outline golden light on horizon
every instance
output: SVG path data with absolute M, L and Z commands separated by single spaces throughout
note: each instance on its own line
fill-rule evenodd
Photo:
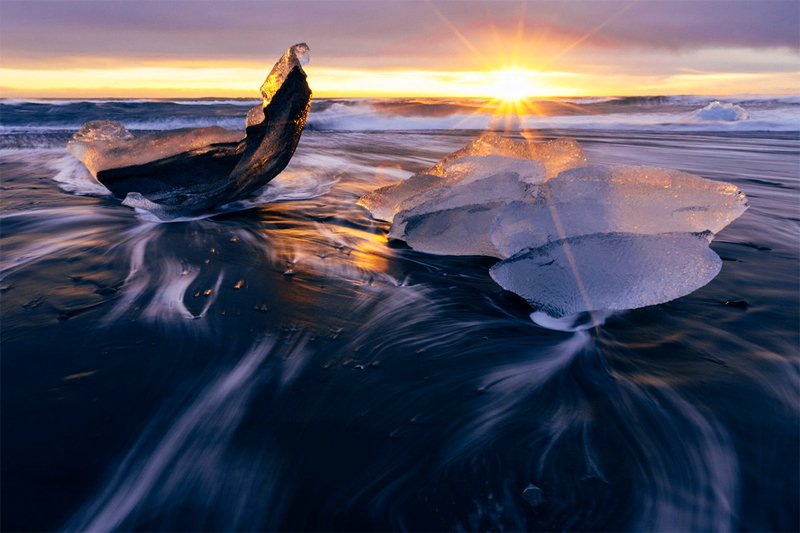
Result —
M 197 67 L 164 64 L 156 66 L 83 69 L 16 69 L 0 68 L 0 97 L 181 97 L 214 96 L 259 97 L 258 88 L 269 70 L 263 67 L 239 67 L 229 66 Z M 458 71 L 395 69 L 379 70 L 329 67 L 310 64 L 305 68 L 315 97 L 443 97 L 466 98 L 499 98 L 505 101 L 519 100 L 525 97 L 569 96 L 575 94 L 568 80 L 575 75 L 565 72 L 551 72 L 543 73 L 520 69 L 505 69 L 494 71 Z
M 496 71 L 489 73 L 494 80 L 491 87 L 491 92 L 493 96 L 503 102 L 510 103 L 519 102 L 530 96 L 535 91 L 532 82 L 533 75 L 530 71 L 514 68 L 509 68 Z
M 625 75 L 606 76 L 598 74 L 520 69 L 505 69 L 481 71 L 457 71 L 400 69 L 380 70 L 329 67 L 311 64 L 306 68 L 315 98 L 403 97 L 478 98 L 495 99 L 495 104 L 524 103 L 526 99 L 545 99 L 549 97 L 608 96 L 690 94 L 723 96 L 748 92 L 792 94 L 800 79 L 799 73 L 705 73 L 673 75 L 664 77 Z M 236 66 L 192 67 L 165 64 L 155 67 L 128 67 L 81 69 L 14 69 L 0 67 L 0 98 L 144 98 L 259 97 L 258 88 L 269 70 L 262 67 Z
M 595 25 L 581 32 L 562 31 L 552 25 L 526 17 L 526 0 L 520 1 L 518 17 L 494 20 L 489 12 L 481 24 L 469 24 L 457 17 L 453 21 L 431 0 L 426 2 L 440 23 L 427 30 L 440 51 L 434 57 L 403 41 L 389 45 L 383 50 L 368 46 L 355 51 L 353 56 L 332 51 L 322 38 L 317 51 L 311 35 L 312 60 L 306 69 L 315 98 L 471 98 L 491 100 L 498 113 L 523 109 L 534 100 L 552 97 L 631 96 L 686 94 L 721 96 L 752 94 L 796 95 L 800 77 L 794 49 L 775 48 L 768 50 L 719 46 L 682 52 L 678 63 L 669 51 L 614 48 L 607 25 L 628 13 L 639 0 L 628 0 L 595 21 Z M 187 56 L 163 54 L 119 57 L 99 50 L 33 60 L 5 55 L 0 62 L 0 98 L 168 98 L 229 97 L 260 98 L 258 88 L 281 50 L 265 50 L 258 60 L 251 53 L 236 57 L 209 55 Z M 733 56 L 743 63 L 738 70 L 728 65 Z M 607 41 L 602 47 L 592 42 L 599 36 Z M 765 65 L 754 70 L 748 65 Z M 411 56 L 403 54 L 407 45 Z
M 744 17 L 746 9 L 728 14 L 738 25 L 720 24 L 716 13 L 699 8 L 691 24 L 678 24 L 673 18 L 687 16 L 687 11 L 640 0 L 623 0 L 582 8 L 567 2 L 543 3 L 526 0 L 488 2 L 467 8 L 454 1 L 424 0 L 412 2 L 413 7 L 362 8 L 343 1 L 340 8 L 327 6 L 331 21 L 295 16 L 311 7 L 274 6 L 293 15 L 280 25 L 281 18 L 261 23 L 247 11 L 214 6 L 183 11 L 168 1 L 161 20 L 153 15 L 162 8 L 148 10 L 102 2 L 92 7 L 67 8 L 64 0 L 48 12 L 39 2 L 11 1 L 3 19 L 3 47 L 0 59 L 0 98 L 127 98 L 258 97 L 257 87 L 286 46 L 297 40 L 306 40 L 313 50 L 308 79 L 316 98 L 398 97 L 493 98 L 506 102 L 554 96 L 621 96 L 687 94 L 716 96 L 797 94 L 799 74 L 796 40 L 787 40 L 786 28 L 777 33 Z M 105 16 L 118 23 L 136 13 L 117 35 Z M 55 12 L 71 13 L 63 22 Z M 176 25 L 165 23 L 174 16 Z

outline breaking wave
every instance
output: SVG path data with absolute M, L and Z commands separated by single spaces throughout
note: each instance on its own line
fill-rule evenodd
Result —
M 797 131 L 799 97 L 745 98 L 717 98 L 698 96 L 650 96 L 646 97 L 598 97 L 560 98 L 529 102 L 541 115 L 522 116 L 515 125 L 535 129 L 630 130 L 654 129 L 668 131 Z M 247 109 L 256 102 L 251 99 L 186 99 L 158 100 L 137 99 L 123 100 L 7 100 L 0 100 L 0 133 L 75 131 L 88 120 L 120 120 L 131 130 L 157 131 L 189 127 L 220 126 L 241 131 Z M 363 99 L 314 99 L 308 123 L 308 129 L 340 131 L 482 130 L 487 128 L 504 129 L 509 121 L 495 117 L 486 100 L 471 99 L 415 98 Z M 750 116 L 749 120 L 726 122 L 697 111 L 715 102 L 724 107 L 735 106 L 744 109 Z

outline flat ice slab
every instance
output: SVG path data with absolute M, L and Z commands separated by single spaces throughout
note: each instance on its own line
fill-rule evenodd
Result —
M 490 270 L 491 277 L 502 287 L 523 297 L 534 307 L 554 317 L 563 317 L 591 310 L 626 310 L 667 302 L 688 294 L 709 283 L 719 273 L 723 261 L 708 247 L 710 233 L 669 233 L 653 235 L 644 235 L 624 233 L 601 233 L 559 240 L 531 250 L 524 251 L 493 266 Z

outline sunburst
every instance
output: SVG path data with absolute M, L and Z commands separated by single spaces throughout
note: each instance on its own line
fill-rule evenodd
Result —
M 533 84 L 538 72 L 524 68 L 496 65 L 489 61 L 473 43 L 429 1 L 431 6 L 438 16 L 451 31 L 485 66 L 488 73 L 490 100 L 476 110 L 474 114 L 494 114 L 497 118 L 490 123 L 490 127 L 497 127 L 499 117 L 505 133 L 512 131 L 520 133 L 529 143 L 536 136 L 529 130 L 523 132 L 522 117 L 540 114 L 536 104 L 529 101 L 529 97 L 537 93 Z M 555 60 L 574 49 L 630 8 L 636 1 L 632 0 L 592 29 L 566 46 L 546 63 L 542 65 L 540 70 L 544 70 Z M 504 59 L 520 66 L 520 53 L 524 36 L 524 26 L 526 2 L 522 0 L 517 33 L 504 49 L 511 51 L 514 57 Z M 588 309 L 592 309 L 579 268 L 575 261 L 569 244 L 564 242 L 564 249 L 577 285 Z M 566 236 L 557 207 L 552 201 L 545 187 L 545 197 L 558 232 L 562 239 Z M 598 327 L 601 322 L 591 310 L 594 327 Z M 563 103 L 574 108 L 574 104 Z
M 491 87 L 491 95 L 505 103 L 517 103 L 525 99 L 531 94 L 532 90 L 529 82 L 530 74 L 526 71 L 514 68 L 499 70 L 490 73 L 490 77 L 494 80 Z

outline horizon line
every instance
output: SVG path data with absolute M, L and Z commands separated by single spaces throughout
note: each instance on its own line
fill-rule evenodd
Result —
M 211 100 L 215 99 L 236 100 L 260 100 L 260 95 L 249 96 L 225 94 L 184 95 L 178 94 L 155 94 L 134 93 L 125 95 L 111 94 L 94 95 L 76 94 L 67 95 L 63 94 L 56 95 L 48 94 L 4 94 L 3 88 L 0 88 L 0 100 L 123 100 L 136 99 L 159 100 Z M 524 101 L 532 101 L 558 99 L 601 98 L 621 99 L 626 98 L 690 97 L 729 98 L 762 97 L 772 97 L 776 98 L 797 96 L 796 92 L 701 93 L 677 92 L 664 92 L 660 93 L 578 94 L 564 94 L 538 95 L 520 98 Z M 382 95 L 346 94 L 332 94 L 315 95 L 311 94 L 314 99 L 323 100 L 346 99 L 375 100 L 412 99 L 451 100 L 459 101 L 496 100 L 494 96 L 484 95 L 465 96 L 461 95 L 386 94 Z

